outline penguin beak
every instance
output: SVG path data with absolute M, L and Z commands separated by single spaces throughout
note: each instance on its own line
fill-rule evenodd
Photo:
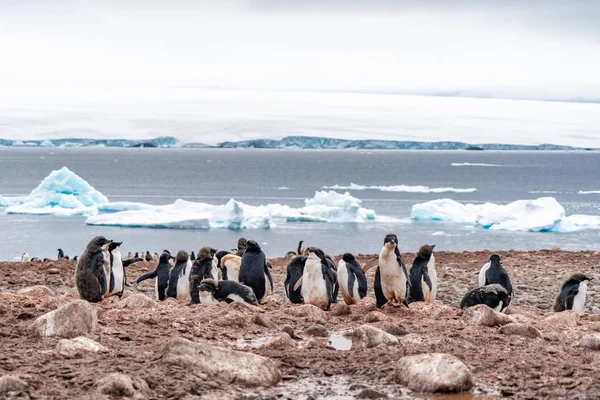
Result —
M 431 244 L 433 245 L 430 245 L 432 250 L 436 247 L 436 244 Z

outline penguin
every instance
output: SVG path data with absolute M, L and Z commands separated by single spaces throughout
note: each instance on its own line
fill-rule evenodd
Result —
M 337 267 L 334 262 L 331 256 L 327 254 L 326 254 L 321 250 L 325 255 L 326 262 L 330 269 L 334 278 L 333 283 L 332 303 L 337 303 L 337 300 L 339 292 L 340 287 L 338 281 L 337 271 Z
M 192 261 L 196 260 L 196 256 L 194 251 L 193 250 L 190 254 L 190 258 Z
M 513 293 L 513 289 L 508 274 L 501 264 L 501 259 L 499 254 L 493 254 L 485 265 L 481 268 L 478 279 L 479 287 L 491 284 L 499 284 L 505 288 L 508 294 L 510 303 Z
M 109 245 L 108 249 L 110 262 L 110 268 L 107 274 L 108 280 L 106 291 L 103 297 L 108 297 L 114 295 L 121 297 L 124 290 L 124 273 L 123 262 L 121 257 L 120 248 L 123 242 L 116 242 L 112 241 Z
M 145 261 L 149 262 L 153 260 L 152 256 L 149 251 L 146 251 L 145 254 Z
M 96 236 L 88 243 L 84 252 L 78 260 L 76 267 L 75 280 L 78 292 L 81 298 L 90 302 L 100 302 L 107 290 L 107 281 L 106 271 L 110 269 L 110 257 L 108 249 L 111 241 L 102 236 Z
M 259 245 L 255 240 L 248 240 L 246 249 L 241 259 L 239 274 L 239 282 L 252 288 L 257 299 L 260 303 L 264 299 L 268 279 L 272 292 L 273 286 L 273 281 L 268 267 L 267 266 L 266 257 Z
M 484 286 L 475 288 L 466 293 L 460 304 L 460 308 L 464 310 L 469 307 L 479 304 L 484 304 L 498 312 L 503 312 L 508 307 L 509 301 L 508 291 L 502 286 L 498 284 L 491 284 Z
M 292 259 L 297 256 L 297 253 L 294 251 L 290 251 L 285 254 L 285 258 L 292 258 Z
M 122 260 L 123 266 L 125 268 L 126 268 L 133 264 L 144 260 L 140 259 L 141 258 L 128 258 Z M 127 280 L 125 269 L 123 271 L 123 281 L 125 286 L 130 286 L 130 285 Z
M 287 296 L 291 303 L 300 304 L 304 301 L 302 300 L 301 285 L 302 279 L 306 261 L 307 258 L 303 256 L 295 256 L 286 268 L 286 277 L 284 283 L 284 289 Z M 299 281 L 300 285 L 296 286 Z
M 175 264 L 171 271 L 167 291 L 167 297 L 172 297 L 183 302 L 189 300 L 190 289 L 189 278 L 192 265 L 187 252 L 183 250 L 179 250 L 175 258 Z
M 437 292 L 437 275 L 435 267 L 435 258 L 433 254 L 434 245 L 425 245 L 421 246 L 413 262 L 413 264 L 410 270 L 410 277 L 411 287 L 409 301 L 410 302 L 422 301 L 431 303 L 435 301 Z
M 140 255 L 137 251 L 134 256 L 134 258 L 140 258 Z
M 128 252 L 126 259 L 130 259 L 133 258 L 133 254 L 130 252 Z
M 213 261 L 214 257 L 209 247 L 203 247 L 199 250 L 197 259 L 194 262 L 191 268 L 189 282 L 190 288 L 191 304 L 200 304 L 199 291 L 199 286 L 204 279 L 211 279 L 216 280 L 217 278 L 213 273 Z
M 384 241 L 384 245 L 379 255 L 378 262 L 378 268 L 375 275 L 374 288 L 377 301 L 377 307 L 382 308 L 388 301 L 393 305 L 403 304 L 408 307 L 407 299 L 410 297 L 410 279 L 405 265 L 398 248 L 398 242 L 397 235 L 391 233 L 386 235 Z M 370 263 L 362 269 L 364 273 L 376 263 Z
M 302 296 L 304 303 L 311 304 L 325 310 L 329 310 L 333 301 L 333 294 L 334 276 L 331 269 L 326 260 L 324 253 L 320 249 L 311 248 L 308 252 L 308 256 L 306 260 L 301 281 L 296 283 L 295 290 L 300 283 Z
M 225 280 L 230 280 L 234 281 L 239 282 L 239 273 L 242 260 L 242 257 L 223 251 L 219 251 L 221 252 L 217 252 L 214 258 L 216 263 L 216 267 L 221 271 L 222 279 Z
M 136 285 L 142 282 L 147 279 L 151 279 L 155 278 L 155 293 L 156 299 L 162 301 L 166 299 L 167 295 L 166 291 L 168 286 L 170 275 L 170 268 L 171 270 L 170 260 L 173 258 L 171 254 L 164 251 L 159 258 L 159 262 L 155 270 L 151 272 L 145 274 L 139 277 L 136 281 Z
M 242 257 L 247 247 L 247 239 L 242 237 L 243 238 L 238 239 L 236 255 L 240 257 Z
M 159 259 L 159 257 L 157 253 L 153 253 L 152 260 L 153 263 L 158 263 Z
M 308 249 L 308 247 L 303 245 L 304 241 L 302 240 L 300 240 L 298 245 L 297 252 L 298 255 L 304 255 L 304 254 Z
M 27 263 L 31 261 L 30 255 L 26 252 L 22 255 L 21 262 L 23 263 Z
M 586 296 L 588 283 L 594 279 L 581 273 L 577 273 L 572 275 L 565 281 L 561 287 L 561 291 L 557 297 L 553 308 L 555 312 L 561 312 L 567 310 L 572 310 L 578 312 L 583 312 Z
M 58 260 L 63 259 L 69 259 L 69 256 L 66 256 L 61 248 L 57 249 L 58 254 L 57 258 Z
M 204 279 L 199 286 L 199 296 L 201 304 L 217 304 L 222 301 L 229 303 L 234 302 L 244 302 L 253 305 L 259 305 L 253 290 L 247 286 L 234 281 L 229 280 L 217 281 L 213 279 Z
M 367 280 L 360 266 L 353 255 L 350 253 L 344 253 L 338 264 L 337 273 L 337 280 L 342 293 L 342 298 L 347 305 L 355 304 L 367 295 Z
M 72 259 L 75 261 L 79 260 L 78 259 L 78 256 L 76 256 Z

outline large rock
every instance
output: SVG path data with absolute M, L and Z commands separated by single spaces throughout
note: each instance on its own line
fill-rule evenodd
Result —
M 397 381 L 401 384 L 416 392 L 460 392 L 469 391 L 473 386 L 473 377 L 468 367 L 461 361 L 457 358 L 451 355 L 438 353 L 430 353 L 404 357 L 398 361 L 395 372 Z
M 19 392 L 24 390 L 27 388 L 28 384 L 22 380 L 14 376 L 9 375 L 5 375 L 0 378 L 0 394 L 4 395 L 10 392 Z
M 133 379 L 129 376 L 121 373 L 111 373 L 96 382 L 97 391 L 102 395 L 106 396 L 111 399 L 128 399 L 139 400 L 146 399 L 152 396 L 152 393 L 146 381 L 142 379 Z
M 96 309 L 84 300 L 76 300 L 62 306 L 55 310 L 41 316 L 34 321 L 31 326 L 32 331 L 39 336 L 44 337 L 54 336 L 70 338 L 81 336 L 94 331 L 97 327 L 98 318 Z
M 566 328 L 577 327 L 579 319 L 579 316 L 576 312 L 569 310 L 566 311 L 554 313 L 550 315 L 543 319 L 543 322 L 557 328 Z
M 499 332 L 506 335 L 516 335 L 531 338 L 542 338 L 543 336 L 542 332 L 536 328 L 530 325 L 521 323 L 510 323 L 505 325 L 500 328 Z
M 28 287 L 18 290 L 16 293 L 18 294 L 37 297 L 48 296 L 54 296 L 54 291 L 46 286 L 41 285 L 37 285 L 35 286 Z
M 123 308 L 136 309 L 152 308 L 156 305 L 156 301 L 145 295 L 141 293 L 135 293 L 128 296 L 120 301 L 119 306 Z
M 348 305 L 344 303 L 338 303 L 331 309 L 330 314 L 333 316 L 339 316 L 350 315 L 351 313 L 351 307 Z
M 194 342 L 181 338 L 175 338 L 168 341 L 163 348 L 163 362 L 181 366 L 191 371 L 201 373 L 225 382 L 249 386 L 273 386 L 281 380 L 281 373 L 276 362 L 270 359 L 255 354 L 218 347 L 207 344 Z
M 72 358 L 83 354 L 87 352 L 92 353 L 105 353 L 109 351 L 107 348 L 92 340 L 83 336 L 72 339 L 61 339 L 58 343 L 55 349 L 55 354 L 68 358 Z
M 489 326 L 491 327 L 505 325 L 514 322 L 512 318 L 504 314 L 498 312 L 483 304 L 479 304 L 468 308 L 463 312 L 462 320 L 469 325 L 476 325 Z
M 378 328 L 368 325 L 363 325 L 353 331 L 352 340 L 352 349 L 370 348 L 382 345 L 386 346 L 395 345 L 399 343 L 398 339 L 394 336 Z
M 592 350 L 600 350 L 600 334 L 589 334 L 582 337 L 582 338 L 579 343 L 579 346 Z
M 311 321 L 315 322 L 325 320 L 327 315 L 326 312 L 321 309 L 320 308 L 310 304 L 305 304 L 292 308 L 290 313 L 295 316 L 309 319 Z
M 373 323 L 377 322 L 386 321 L 389 319 L 386 315 L 379 311 L 371 311 L 364 318 L 365 322 L 369 323 Z
M 308 327 L 305 332 L 310 335 L 316 337 L 328 337 L 329 333 L 326 327 L 322 325 L 313 325 L 309 327 Z
M 278 329 L 278 326 L 267 317 L 263 315 L 257 315 L 253 318 L 252 322 L 260 326 L 262 326 L 269 329 Z

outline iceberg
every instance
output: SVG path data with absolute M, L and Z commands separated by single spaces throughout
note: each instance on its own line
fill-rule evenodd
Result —
M 564 207 L 552 197 L 543 197 L 532 200 L 520 200 L 504 205 L 491 203 L 479 204 L 463 204 L 450 199 L 440 199 L 417 204 L 412 207 L 411 218 L 417 221 L 441 221 L 461 223 L 473 223 L 485 229 L 496 230 L 542 232 L 569 232 L 586 229 L 600 229 L 600 216 L 580 215 L 566 216 Z
M 35 214 L 74 215 L 87 215 L 96 213 L 98 206 L 109 202 L 107 198 L 93 187 L 89 183 L 66 167 L 64 167 L 51 173 L 26 197 L 11 200 L 4 211 L 8 214 Z
M 332 186 L 324 186 L 323 189 L 346 190 L 355 190 L 359 191 L 366 190 L 377 190 L 385 192 L 397 192 L 420 193 L 442 193 L 446 192 L 461 193 L 470 193 L 478 190 L 474 188 L 459 189 L 450 187 L 432 188 L 425 186 L 410 186 L 406 185 L 384 186 L 365 186 L 352 183 L 347 186 L 336 185 Z

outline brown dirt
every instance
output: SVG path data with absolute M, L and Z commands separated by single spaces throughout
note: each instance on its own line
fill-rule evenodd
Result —
M 317 398 L 354 398 L 380 392 L 392 398 L 429 398 L 448 399 L 487 398 L 486 393 L 526 399 L 556 398 L 581 399 L 600 398 L 600 353 L 578 347 L 580 337 L 600 330 L 600 315 L 584 314 L 578 316 L 577 326 L 568 328 L 545 321 L 563 279 L 575 271 L 597 275 L 600 265 L 600 252 L 525 251 L 501 252 L 503 264 L 510 274 L 515 290 L 512 312 L 520 314 L 517 318 L 540 329 L 545 337 L 537 339 L 500 334 L 498 328 L 465 325 L 457 306 L 464 293 L 475 284 L 478 271 L 489 256 L 490 252 L 435 253 L 439 282 L 439 302 L 433 305 L 411 304 L 410 309 L 387 306 L 382 311 L 386 320 L 370 323 L 400 335 L 401 346 L 346 351 L 335 350 L 324 340 L 311 340 L 304 331 L 316 323 L 325 326 L 330 334 L 349 331 L 363 324 L 374 303 L 370 300 L 352 307 L 350 315 L 334 316 L 328 312 L 323 320 L 294 316 L 295 306 L 286 301 L 282 289 L 287 259 L 271 259 L 276 291 L 262 307 L 262 312 L 237 305 L 188 306 L 173 300 L 157 303 L 153 309 L 134 310 L 119 308 L 119 299 L 111 298 L 95 305 L 99 313 L 99 329 L 87 336 L 107 347 L 111 353 L 86 355 L 80 358 L 64 359 L 53 354 L 58 338 L 38 339 L 27 329 L 35 318 L 77 298 L 74 290 L 74 263 L 69 261 L 38 263 L 0 263 L 0 375 L 16 375 L 29 385 L 26 389 L 15 394 L 15 398 L 89 398 L 95 394 L 95 382 L 110 373 L 121 372 L 147 382 L 155 398 Z M 184 369 L 163 364 L 160 358 L 160 345 L 174 336 L 253 352 L 279 361 L 284 380 L 273 388 L 246 388 L 212 379 L 202 379 Z M 394 363 L 402 356 L 427 352 L 451 353 L 464 361 L 474 374 L 476 396 L 440 397 L 410 393 L 394 382 Z M 254 324 L 252 319 L 260 313 L 281 327 L 289 324 L 304 340 L 301 347 L 290 346 L 286 341 L 267 343 L 280 332 Z M 19 289 L 42 284 L 54 290 L 55 295 L 40 294 L 36 297 L 14 293 Z M 140 263 L 127 269 L 130 282 L 154 266 L 150 263 Z M 592 281 L 586 303 L 589 309 L 600 301 L 600 293 Z M 153 296 L 153 283 L 148 281 L 133 290 Z M 375 256 L 359 256 L 362 264 Z M 413 254 L 405 254 L 405 260 L 412 260 Z M 371 279 L 368 295 L 373 296 Z

